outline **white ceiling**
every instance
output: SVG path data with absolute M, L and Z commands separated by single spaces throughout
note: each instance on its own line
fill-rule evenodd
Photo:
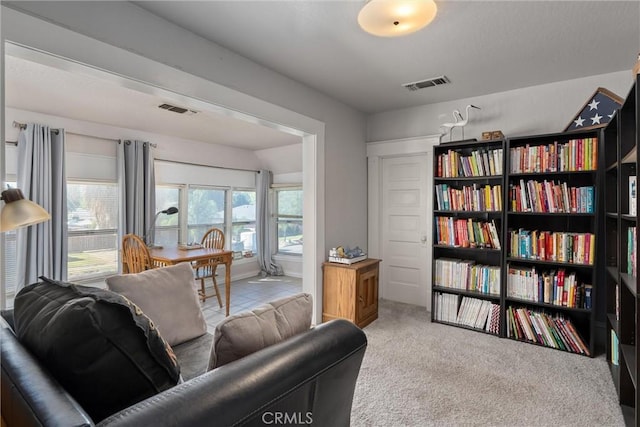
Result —
M 316 89 L 363 112 L 371 113 L 463 98 L 581 77 L 631 69 L 640 50 L 640 1 L 478 1 L 436 0 L 439 10 L 435 20 L 420 32 L 398 38 L 379 38 L 363 32 L 357 25 L 356 18 L 363 1 L 316 0 L 312 1 L 218 1 L 150 1 L 134 2 L 140 7 L 269 68 Z M 158 109 L 157 105 L 171 100 L 129 89 L 115 83 L 8 56 L 6 63 L 6 105 L 12 107 L 226 145 L 253 150 L 299 143 L 301 138 L 269 128 L 229 118 L 203 108 L 194 116 L 184 116 Z M 400 84 L 441 75 L 449 76 L 451 84 L 410 92 Z
M 371 113 L 480 95 L 587 76 L 632 69 L 640 49 L 640 1 L 476 1 L 436 0 L 439 10 L 435 20 L 420 32 L 397 38 L 379 38 L 364 32 L 357 26 L 357 13 L 365 1 L 148 1 L 134 2 L 140 7 L 269 68 L 323 92 L 363 112 Z M 452 82 L 448 85 L 409 92 L 401 84 L 441 75 L 447 75 Z
M 231 118 L 205 109 L 197 109 L 197 114 L 177 114 L 157 107 L 163 103 L 184 107 L 168 97 L 164 98 L 131 89 L 109 80 L 72 72 L 13 56 L 7 55 L 5 59 L 5 102 L 8 107 L 131 129 L 136 129 L 163 135 L 236 147 L 251 150 L 257 150 L 301 143 L 300 137 L 284 133 L 274 129 Z

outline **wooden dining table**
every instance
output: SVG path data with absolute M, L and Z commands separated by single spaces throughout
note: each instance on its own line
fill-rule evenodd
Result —
M 150 253 L 152 261 L 155 267 L 159 267 L 186 262 L 192 263 L 198 261 L 206 261 L 212 263 L 225 264 L 225 294 L 226 316 L 229 316 L 230 296 L 230 274 L 233 257 L 233 252 L 228 250 L 208 248 L 188 249 L 181 249 L 177 247 L 172 247 L 150 248 Z

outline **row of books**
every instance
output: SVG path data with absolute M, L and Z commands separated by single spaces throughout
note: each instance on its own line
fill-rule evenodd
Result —
M 563 232 L 557 232 L 519 229 L 517 230 L 508 230 L 508 253 L 510 257 L 537 260 L 578 264 L 593 265 L 595 258 L 595 235 L 591 233 Z
M 566 182 L 555 182 L 545 180 L 541 182 L 533 180 L 526 181 L 520 180 L 519 184 L 510 184 L 509 189 L 509 199 L 511 211 L 518 212 L 566 213 L 594 213 L 594 186 L 573 187 L 569 187 Z
M 459 151 L 450 150 L 438 156 L 437 171 L 437 177 L 472 177 L 502 175 L 503 153 L 503 149 L 486 149 L 482 148 L 474 150 L 468 155 L 462 155 Z
M 490 301 L 467 297 L 462 297 L 461 302 L 458 296 L 454 294 L 436 293 L 435 296 L 434 318 L 437 320 L 484 330 L 491 333 L 499 334 L 500 312 L 500 305 L 491 303 Z
M 575 272 L 567 273 L 562 269 L 543 272 L 538 272 L 535 267 L 516 267 L 509 264 L 507 280 L 507 296 L 540 303 L 544 303 L 573 308 L 580 308 L 591 309 L 592 299 L 592 284 L 580 283 Z
M 435 276 L 434 285 L 438 286 L 496 295 L 500 295 L 500 267 L 477 264 L 474 261 L 448 258 L 440 258 L 435 260 Z
M 533 311 L 526 308 L 517 308 L 510 306 L 506 310 L 507 320 L 507 337 L 538 343 L 542 345 L 575 353 L 581 354 L 590 355 L 589 350 L 581 338 L 571 321 L 558 314 L 552 316 L 546 313 Z
M 510 173 L 532 173 L 578 171 L 585 171 L 597 169 L 598 148 L 598 138 L 584 138 L 570 140 L 564 143 L 559 143 L 556 141 L 550 144 L 530 146 L 529 144 L 519 147 L 514 147 L 510 149 Z
M 637 241 L 636 237 L 637 235 L 635 226 L 633 227 L 629 227 L 627 231 L 627 274 L 636 277 L 637 269 L 637 258 L 638 260 L 637 251 Z
M 436 217 L 436 239 L 438 244 L 458 247 L 471 248 L 487 248 L 500 249 L 499 233 L 494 221 L 486 222 L 470 219 L 455 219 L 451 217 Z
M 454 188 L 447 184 L 439 184 L 435 186 L 437 206 L 437 210 L 468 211 L 498 211 L 502 210 L 502 185 L 496 185 L 492 186 L 488 185 L 478 187 L 475 183 L 471 186 L 464 186 L 460 189 Z

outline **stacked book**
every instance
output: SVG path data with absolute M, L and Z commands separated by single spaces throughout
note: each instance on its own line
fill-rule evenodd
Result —
M 519 229 L 519 230 L 508 230 L 508 256 L 516 258 L 589 265 L 593 265 L 595 258 L 595 235 L 591 233 L 557 232 Z
M 435 186 L 437 206 L 437 210 L 466 211 L 498 211 L 502 210 L 502 185 L 496 185 L 492 186 L 488 185 L 478 187 L 475 183 L 471 186 L 464 186 L 460 189 L 454 188 L 447 184 L 439 184 Z
M 489 176 L 502 175 L 503 149 L 483 149 L 474 150 L 468 155 L 461 155 L 458 151 L 451 150 L 438 156 L 437 177 L 468 177 Z
M 510 211 L 518 212 L 561 213 L 594 213 L 594 186 L 572 187 L 568 187 L 567 182 L 555 182 L 545 180 L 541 182 L 533 180 L 526 181 L 520 179 L 519 184 L 511 184 L 509 190 Z
M 471 219 L 456 219 L 449 217 L 436 217 L 436 237 L 438 244 L 458 247 L 471 248 L 487 248 L 500 249 L 499 233 L 494 221 L 488 222 L 479 221 Z
M 507 318 L 507 337 L 537 343 L 546 346 L 579 354 L 590 355 L 589 349 L 585 344 L 570 320 L 560 315 L 556 315 L 552 316 L 546 313 L 532 311 L 526 308 L 522 308 L 508 307 L 506 312 Z
M 598 143 L 597 138 L 583 138 L 570 140 L 565 143 L 559 143 L 556 141 L 551 144 L 531 146 L 528 144 L 524 146 L 511 148 L 510 151 L 510 173 L 535 173 L 554 172 L 577 171 L 588 171 L 597 169 Z
M 500 295 L 500 267 L 476 264 L 475 261 L 445 258 L 440 258 L 435 260 L 435 278 L 434 285 L 443 287 L 496 295 Z
M 453 294 L 435 293 L 435 302 L 434 316 L 435 320 L 462 325 L 477 329 L 482 329 L 492 333 L 497 333 L 499 326 L 499 304 L 494 304 L 489 301 L 464 296 L 458 305 L 458 296 Z
M 579 282 L 575 273 L 566 274 L 565 269 L 554 270 L 547 272 L 538 273 L 535 268 L 516 267 L 509 265 L 507 280 L 507 297 L 573 308 L 591 309 L 592 299 L 592 285 Z
M 636 227 L 629 227 L 627 233 L 627 274 L 636 277 L 637 269 L 637 248 L 636 231 Z

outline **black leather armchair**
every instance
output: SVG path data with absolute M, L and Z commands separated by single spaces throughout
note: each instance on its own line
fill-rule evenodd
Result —
M 304 333 L 187 381 L 119 412 L 101 421 L 98 426 L 207 426 L 309 424 L 320 426 L 348 426 L 356 381 L 367 344 L 366 337 L 360 329 L 345 320 L 334 320 L 311 329 Z M 20 343 L 9 328 L 0 328 L 1 350 L 1 415 L 7 426 L 91 426 L 96 425 L 81 407 Z

